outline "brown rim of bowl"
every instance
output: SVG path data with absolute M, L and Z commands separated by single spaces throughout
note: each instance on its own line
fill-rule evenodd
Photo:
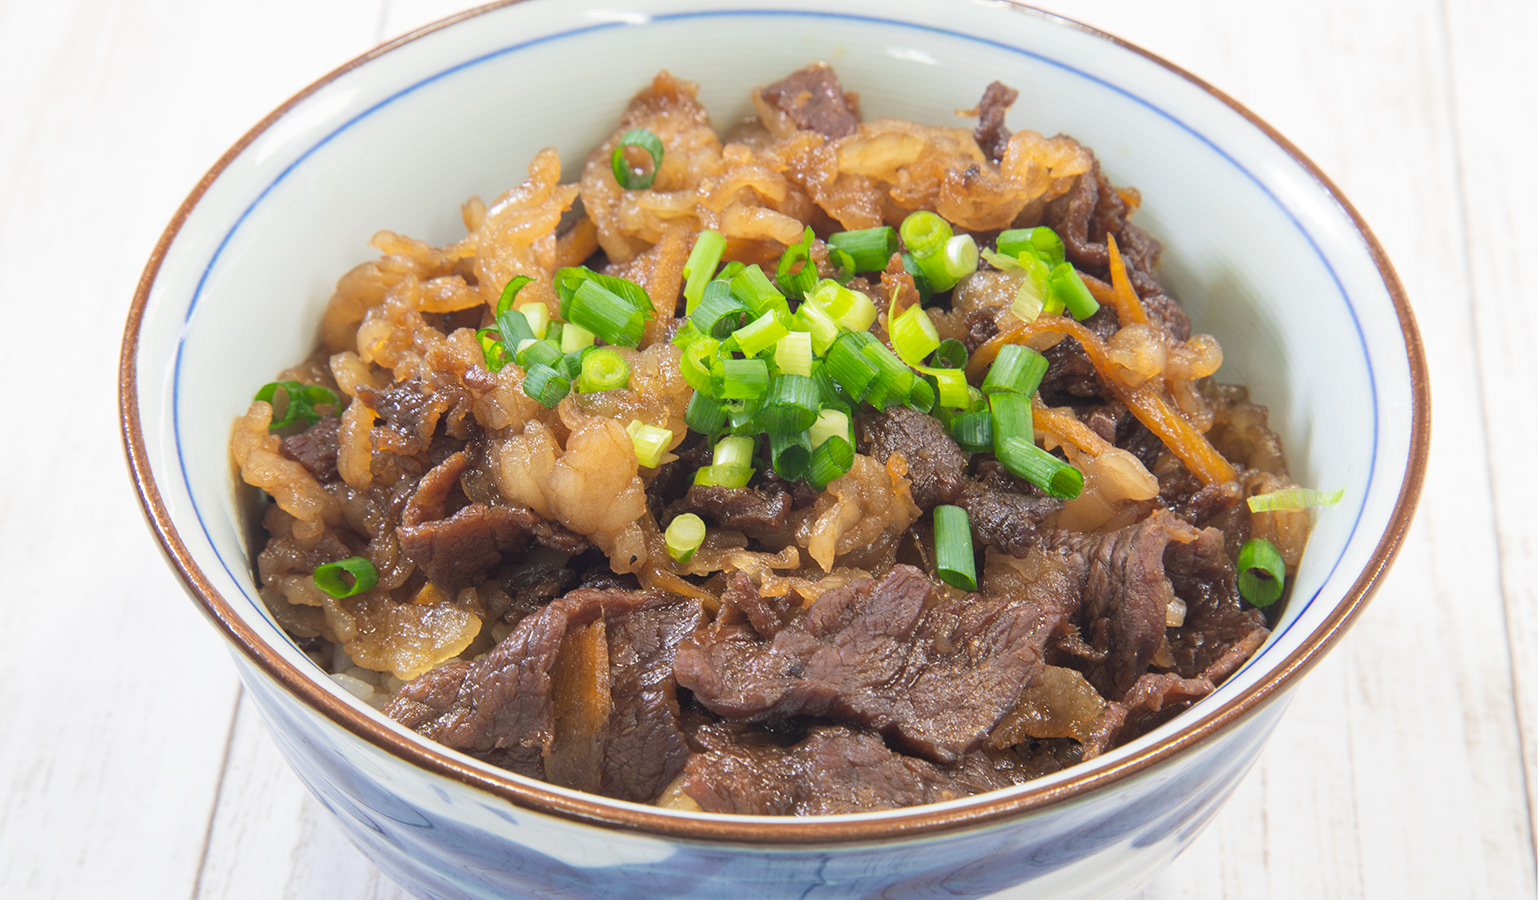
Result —
M 1359 615 L 1400 548 L 1420 496 L 1427 461 L 1430 415 L 1428 379 L 1421 339 L 1405 292 L 1385 253 L 1361 216 L 1333 182 L 1291 142 L 1232 98 L 1183 69 L 1135 45 L 1073 20 L 1010 0 L 1008 8 L 1080 30 L 1143 57 L 1189 81 L 1245 118 L 1284 150 L 1321 185 L 1352 219 L 1392 299 L 1406 345 L 1414 404 L 1409 457 L 1393 515 L 1369 561 L 1327 620 L 1260 682 L 1235 700 L 1199 712 L 1186 730 L 1108 766 L 1086 762 L 1083 773 L 1041 788 L 1026 786 L 1000 796 L 988 794 L 942 807 L 924 806 L 869 817 L 744 819 L 668 812 L 594 796 L 560 793 L 539 782 L 494 775 L 438 746 L 404 736 L 352 708 L 280 656 L 237 616 L 193 561 L 171 520 L 152 475 L 139 418 L 136 375 L 138 336 L 151 288 L 173 239 L 207 189 L 245 148 L 299 102 L 349 71 L 428 34 L 523 0 L 503 0 L 447 17 L 378 46 L 325 75 L 269 114 L 232 146 L 196 184 L 159 239 L 137 285 L 122 344 L 119 373 L 119 405 L 126 456 L 145 515 L 168 560 L 208 617 L 260 670 L 334 723 L 373 746 L 429 771 L 523 807 L 585 823 L 678 838 L 759 845 L 830 844 L 895 839 L 983 825 L 1097 791 L 1148 768 L 1232 726 L 1263 707 L 1313 665 Z

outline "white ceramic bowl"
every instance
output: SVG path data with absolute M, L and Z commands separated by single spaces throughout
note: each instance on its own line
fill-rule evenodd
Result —
M 1203 83 L 1132 46 L 1064 20 L 1005 3 L 826 0 L 777 5 L 730 0 L 623 0 L 607 4 L 529 0 L 468 13 L 383 46 L 328 75 L 262 121 L 220 160 L 184 203 L 149 261 L 128 322 L 121 369 L 122 426 L 134 476 L 151 524 L 191 594 L 230 642 L 241 674 L 292 766 L 387 874 L 426 897 L 1096 897 L 1130 893 L 1191 841 L 1255 759 L 1292 686 L 1356 616 L 1396 551 L 1421 487 L 1428 430 L 1427 379 L 1413 318 L 1390 265 L 1356 213 L 1314 166 L 1255 117 Z M 1167 243 L 1160 279 L 1226 350 L 1221 380 L 1249 383 L 1285 440 L 1295 477 L 1303 484 L 1346 488 L 1344 501 L 1320 514 L 1286 611 L 1267 646 L 1213 695 L 1165 726 L 1098 759 L 1010 791 L 893 812 L 796 820 L 682 814 L 618 802 L 522 779 L 421 739 L 341 691 L 284 636 L 258 599 L 226 441 L 256 386 L 309 352 L 323 305 L 340 273 L 372 254 L 365 241 L 381 227 L 443 243 L 460 236 L 460 201 L 493 196 L 522 179 L 527 161 L 544 145 L 559 148 L 571 178 L 635 92 L 663 67 L 695 82 L 720 128 L 751 112 L 750 90 L 819 58 L 834 64 L 868 117 L 891 115 L 951 124 L 993 78 L 1024 89 L 1009 127 L 1069 133 L 1095 149 L 1113 182 L 1139 187 L 1145 203 L 1135 220 Z

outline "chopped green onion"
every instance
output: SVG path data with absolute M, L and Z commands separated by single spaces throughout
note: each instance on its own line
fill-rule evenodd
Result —
M 933 376 L 924 375 L 914 379 L 908 398 L 904 403 L 915 411 L 929 414 L 936 408 L 938 389 L 933 380 Z
M 959 368 L 943 368 L 923 367 L 922 371 L 935 382 L 936 400 L 941 406 L 951 409 L 964 409 L 968 406 L 970 398 L 969 387 L 965 371 Z
M 477 332 L 477 338 L 483 352 L 485 364 L 488 370 L 495 373 L 501 371 L 512 358 L 508 353 L 501 339 L 501 335 L 496 329 L 484 328 Z
M 806 302 L 799 307 L 792 320 L 792 325 L 811 334 L 814 353 L 821 356 L 827 353 L 841 332 L 841 326 L 826 312 L 815 304 Z
M 996 456 L 1008 471 L 1030 482 L 1052 496 L 1061 499 L 1073 499 L 1079 495 L 1083 487 L 1083 476 L 1077 469 L 1030 441 L 1014 437 L 1003 440 L 996 434 L 994 443 Z
M 664 531 L 664 536 L 666 548 L 671 557 L 680 565 L 687 564 L 703 542 L 706 532 L 706 526 L 701 517 L 693 513 L 685 513 L 675 517 Z
M 560 349 L 549 340 L 531 339 L 520 344 L 515 354 L 516 361 L 527 370 L 533 365 L 542 364 L 556 368 L 563 355 Z
M 762 397 L 729 400 L 724 405 L 727 411 L 727 423 L 729 435 L 756 437 L 763 431 L 756 420 L 763 401 Z
M 1247 504 L 1252 512 L 1301 509 L 1317 506 L 1333 505 L 1343 498 L 1345 490 L 1340 488 L 1330 493 L 1308 488 L 1292 487 L 1247 497 Z
M 548 408 L 554 407 L 570 392 L 570 381 L 565 375 L 550 366 L 539 364 L 528 367 L 522 386 L 524 392 Z
M 812 453 L 812 447 L 807 430 L 798 431 L 771 431 L 768 436 L 772 467 L 779 476 L 789 481 L 801 479 L 805 475 Z
M 322 405 L 329 405 L 336 409 L 342 404 L 334 391 L 319 385 L 308 385 L 295 381 L 282 381 L 265 384 L 256 394 L 254 399 L 268 403 L 276 408 L 275 400 L 278 390 L 283 390 L 286 400 L 282 416 L 276 416 L 269 426 L 269 431 L 276 431 L 302 420 L 308 425 L 313 425 L 322 417 L 315 407 Z
M 577 353 L 586 348 L 594 346 L 597 335 L 592 331 L 585 327 L 576 323 L 570 322 L 562 329 L 559 348 L 563 354 Z
M 852 331 L 862 332 L 868 330 L 876 319 L 877 311 L 870 297 L 862 293 L 845 287 L 832 280 L 820 280 L 808 296 L 809 300 L 842 325 Z
M 785 326 L 780 322 L 774 311 L 767 311 L 763 315 L 733 332 L 733 336 L 740 351 L 747 356 L 757 356 L 764 351 L 776 345 L 779 340 L 789 334 Z
M 909 214 L 900 225 L 899 234 L 905 246 L 917 260 L 943 251 L 947 241 L 953 237 L 952 227 L 940 215 L 929 211 L 921 210 Z
M 991 414 L 986 410 L 980 410 L 961 413 L 952 417 L 950 430 L 953 438 L 961 448 L 969 452 L 991 452 L 994 446 Z
M 371 590 L 378 583 L 378 572 L 369 560 L 363 557 L 354 556 L 337 562 L 323 564 L 314 570 L 313 579 L 315 585 L 330 596 L 339 599 L 355 596 Z
M 690 315 L 690 319 L 700 332 L 718 338 L 724 338 L 741 328 L 750 311 L 743 301 L 732 294 L 729 282 L 714 280 L 706 285 L 701 300 Z
M 1016 257 L 1025 253 L 1046 263 L 1051 266 L 1064 262 L 1065 254 L 1063 242 L 1053 230 L 1045 225 L 1028 229 L 1014 229 L 1001 232 L 996 238 L 996 248 L 999 253 L 1011 257 Z
M 757 358 L 747 359 L 720 359 L 713 363 L 712 376 L 713 389 L 718 387 L 718 366 L 720 366 L 720 388 L 714 392 L 723 399 L 747 399 L 763 397 L 769 385 L 768 367 L 765 361 Z
M 843 437 L 832 436 L 815 447 L 808 464 L 806 479 L 816 490 L 823 491 L 829 483 L 848 472 L 853 464 L 855 452 L 850 442 Z
M 861 341 L 863 355 L 876 366 L 877 374 L 866 400 L 880 410 L 898 403 L 908 403 L 911 397 L 916 379 L 915 373 L 886 346 L 873 335 L 865 331 L 852 334 Z
M 663 163 L 665 145 L 657 135 L 647 129 L 634 129 L 623 134 L 612 154 L 611 165 L 615 179 L 624 190 L 642 190 L 650 187 Z M 643 150 L 651 157 L 652 166 L 650 171 L 643 172 L 631 166 L 626 159 L 626 149 L 634 146 Z
M 592 393 L 626 387 L 629 381 L 630 367 L 624 358 L 616 351 L 606 346 L 584 355 L 581 361 L 581 369 L 577 382 L 578 393 Z
M 716 359 L 720 345 L 719 341 L 709 338 L 689 346 L 683 351 L 681 361 L 681 373 L 687 384 L 698 391 L 711 393 L 713 384 L 712 366 Z
M 1034 440 L 1034 429 L 1030 397 L 1015 392 L 997 392 L 987 395 L 988 409 L 992 419 L 992 427 L 996 444 L 1007 439 L 1018 439 L 1028 443 Z
M 640 340 L 647 320 L 654 314 L 651 300 L 642 287 L 625 279 L 601 274 L 582 267 L 570 267 L 558 270 L 554 279 L 554 285 L 561 303 L 562 313 L 568 324 L 578 324 L 609 344 L 635 347 Z M 564 342 L 568 327 L 562 329 Z
M 512 278 L 506 283 L 499 300 L 494 310 L 494 315 L 499 315 L 511 309 L 517 295 L 524 286 L 535 280 L 531 276 L 519 275 Z
M 972 235 L 963 234 L 954 236 L 947 241 L 942 254 L 947 275 L 955 282 L 974 273 L 977 269 L 979 258 L 979 249 Z
M 813 355 L 812 335 L 807 332 L 793 331 L 785 334 L 777 340 L 775 347 L 774 364 L 781 373 L 811 376 Z
M 893 347 L 906 363 L 917 366 L 941 345 L 940 338 L 930 317 L 919 305 L 908 308 L 894 320 L 890 319 L 889 332 Z
M 806 431 L 815 421 L 819 412 L 820 390 L 811 377 L 783 372 L 771 380 L 758 415 L 758 422 L 765 431 L 772 432 Z
M 1048 367 L 1047 359 L 1031 348 L 1017 344 L 1005 344 L 1000 350 L 980 387 L 986 396 L 1001 392 L 1019 394 L 1029 397 L 1035 393 Z
M 597 348 L 590 345 L 573 352 L 565 354 L 561 357 L 560 362 L 551 366 L 571 382 L 577 380 L 581 374 L 583 361 L 587 354 L 594 352 Z
M 1283 592 L 1286 571 L 1284 562 L 1277 548 L 1269 541 L 1258 538 L 1248 541 L 1242 548 L 1237 558 L 1238 588 L 1241 596 L 1256 607 L 1267 607 L 1277 601 Z
M 884 271 L 894 253 L 899 249 L 897 232 L 890 225 L 871 228 L 839 232 L 830 235 L 825 242 L 832 248 L 836 248 L 849 254 L 856 272 Z
M 1068 262 L 1061 262 L 1052 269 L 1048 281 L 1049 296 L 1060 303 L 1076 320 L 1083 320 L 1096 313 L 1099 306 L 1080 276 Z
M 839 437 L 848 441 L 851 440 L 850 418 L 844 411 L 825 408 L 820 410 L 813 424 L 808 431 L 810 442 L 814 449 L 832 437 Z
M 661 464 L 663 456 L 672 442 L 673 434 L 671 430 L 633 420 L 626 429 L 632 440 L 633 448 L 640 465 L 649 468 L 656 468 Z
M 853 331 L 843 334 L 831 345 L 820 369 L 833 381 L 855 402 L 859 402 L 866 397 L 869 388 L 878 375 L 877 365 L 862 352 L 862 344 Z
M 724 405 L 706 393 L 697 390 L 692 392 L 692 396 L 686 407 L 685 420 L 687 427 L 697 432 L 713 437 L 726 423 L 728 414 Z
M 729 436 L 721 439 L 713 447 L 713 465 L 736 467 L 751 467 L 756 443 L 753 438 L 745 436 Z
M 768 312 L 789 312 L 789 306 L 785 298 L 757 264 L 745 267 L 731 278 L 730 285 L 731 292 L 740 299 L 757 315 L 762 315 Z
M 754 471 L 751 465 L 736 466 L 713 464 L 698 469 L 692 484 L 734 488 L 745 487 L 748 483 Z
M 934 507 L 933 522 L 937 577 L 946 583 L 961 590 L 972 591 L 977 589 L 975 559 L 970 522 L 965 510 L 956 506 L 943 504 Z
M 835 282 L 843 286 L 849 283 L 856 274 L 854 261 L 847 252 L 833 247 L 827 247 L 827 258 L 830 264 L 834 266 L 835 272 L 832 277 Z
M 686 301 L 686 313 L 692 313 L 699 302 L 706 284 L 711 280 L 720 261 L 722 251 L 725 247 L 725 237 L 711 230 L 703 230 L 698 235 L 683 269 L 683 275 L 686 279 L 683 291 Z
M 932 362 L 937 367 L 962 370 L 966 368 L 969 355 L 965 344 L 958 340 L 949 338 L 942 340 L 932 356 Z
M 516 310 L 523 315 L 535 338 L 546 338 L 551 321 L 549 309 L 544 303 L 537 301 L 519 305 Z
M 810 256 L 811 246 L 814 236 L 812 228 L 806 227 L 802 241 L 788 246 L 780 259 L 777 267 L 776 282 L 786 297 L 803 298 L 817 282 L 817 272 Z
M 921 306 L 929 302 L 935 292 L 912 253 L 902 253 L 901 260 L 905 270 L 910 276 L 920 296 Z

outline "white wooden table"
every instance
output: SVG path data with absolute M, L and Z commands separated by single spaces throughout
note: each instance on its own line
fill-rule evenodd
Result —
M 115 370 L 123 319 L 143 262 L 177 205 L 221 152 L 262 115 L 317 77 L 375 44 L 456 10 L 454 0 L 0 0 L 0 300 L 5 315 L 0 493 L 0 897 L 405 898 L 354 850 L 281 762 L 238 685 L 225 650 L 165 567 L 134 504 L 116 431 Z M 1061 0 L 1044 5 L 1147 47 L 1236 97 L 1291 138 L 1339 184 L 1375 229 L 1403 278 L 1421 324 L 1432 374 L 1435 433 L 1422 507 L 1392 575 L 1342 645 L 1307 678 L 1261 762 L 1193 848 L 1141 895 L 1148 900 L 1184 898 L 1515 898 L 1535 896 L 1536 452 L 1536 9 L 1526 0 L 1299 0 L 1290 4 L 1186 0 Z

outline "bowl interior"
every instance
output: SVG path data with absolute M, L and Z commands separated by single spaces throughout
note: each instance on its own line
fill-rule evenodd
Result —
M 137 338 L 137 402 L 150 474 L 174 530 L 224 608 L 256 630 L 267 651 L 345 698 L 271 623 L 250 574 L 248 533 L 227 448 L 230 427 L 256 388 L 309 352 L 325 301 L 340 274 L 374 254 L 366 240 L 382 228 L 443 244 L 462 236 L 459 204 L 475 194 L 489 201 L 522 179 L 527 162 L 542 146 L 558 147 L 568 178 L 576 178 L 586 153 L 613 127 L 627 100 L 661 68 L 695 81 L 719 131 L 751 112 L 750 91 L 816 59 L 831 62 L 868 117 L 895 116 L 971 128 L 974 120 L 960 116 L 995 78 L 1022 90 L 1007 120 L 1010 129 L 1070 134 L 1094 149 L 1113 183 L 1138 187 L 1144 197 L 1137 221 L 1166 244 L 1159 277 L 1192 315 L 1195 331 L 1214 333 L 1226 351 L 1220 380 L 1247 383 L 1282 433 L 1294 476 L 1302 484 L 1345 491 L 1343 502 L 1320 513 L 1286 613 L 1268 647 L 1200 708 L 1217 708 L 1254 688 L 1270 669 L 1317 639 L 1368 566 L 1397 511 L 1412 445 L 1413 376 L 1394 298 L 1371 242 L 1329 189 L 1267 132 L 1205 87 L 1131 48 L 1049 16 L 998 4 L 841 3 L 839 12 L 726 3 L 638 2 L 605 7 L 527 0 L 414 36 L 330 76 L 286 107 L 226 160 L 173 235 L 149 289 Z M 1196 710 L 1097 763 L 1107 766 L 1164 740 L 1201 713 Z

